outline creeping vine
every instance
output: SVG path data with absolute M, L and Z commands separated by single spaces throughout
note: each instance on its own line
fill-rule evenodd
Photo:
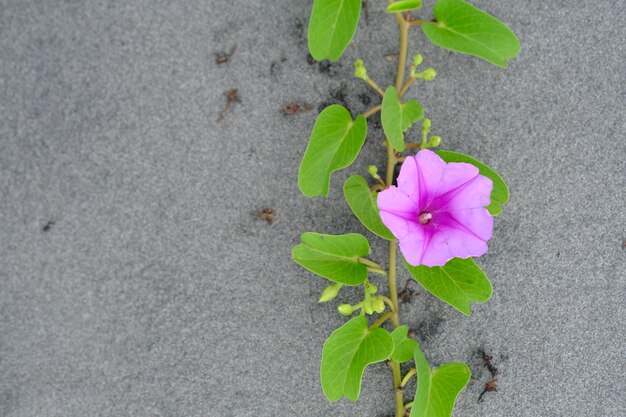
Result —
M 301 234 L 301 243 L 293 248 L 292 257 L 300 266 L 332 282 L 321 293 L 320 302 L 335 300 L 344 286 L 362 287 L 363 299 L 355 305 L 343 303 L 338 306 L 339 314 L 352 318 L 329 336 L 323 347 L 320 374 L 322 389 L 331 402 L 344 397 L 354 402 L 359 398 L 363 371 L 371 363 L 387 361 L 392 372 L 396 417 L 450 417 L 458 396 L 471 377 L 467 364 L 455 362 L 432 368 L 416 341 L 410 338 L 407 325 L 401 325 L 396 277 L 398 249 L 411 276 L 429 292 L 467 316 L 471 314 L 471 302 L 487 302 L 493 293 L 490 281 L 473 259 L 487 252 L 487 241 L 492 237 L 493 221 L 508 200 L 508 190 L 502 178 L 488 166 L 469 156 L 454 151 L 436 150 L 443 142 L 440 136 L 430 135 L 432 123 L 417 98 L 405 99 L 415 81 L 434 81 L 437 72 L 432 67 L 417 71 L 424 61 L 422 54 L 415 54 L 408 65 L 410 29 L 420 28 L 427 39 L 439 47 L 478 57 L 503 68 L 519 53 L 520 45 L 512 31 L 496 18 L 462 0 L 439 0 L 433 8 L 434 20 L 417 19 L 416 11 L 422 7 L 421 0 L 389 1 L 385 11 L 395 17 L 399 31 L 398 66 L 394 82 L 384 89 L 368 74 L 364 61 L 355 60 L 355 76 L 364 81 L 381 96 L 381 102 L 354 119 L 346 107 L 336 104 L 323 108 L 316 121 L 299 169 L 298 182 L 301 191 L 306 197 L 328 196 L 332 172 L 346 168 L 356 159 L 367 137 L 367 118 L 380 117 L 385 137 L 386 165 L 383 177 L 373 164 L 367 170 L 372 186 L 364 176 L 354 175 L 348 178 L 343 187 L 344 196 L 354 214 L 372 234 L 388 241 L 388 258 L 386 267 L 369 258 L 370 246 L 367 237 L 356 233 L 337 235 L 308 232 Z M 314 0 L 308 31 L 309 51 L 314 59 L 337 61 L 354 37 L 361 12 L 362 0 Z M 386 276 L 388 294 L 384 296 L 370 280 L 370 275 Z M 419 121 L 421 138 L 416 142 L 405 141 Z M 412 377 L 418 380 L 414 396 L 404 391 Z M 414 365 L 403 376 L 400 365 L 414 360 Z M 400 175 L 394 179 L 395 167 L 400 164 Z M 369 3 L 369 14 L 377 6 Z

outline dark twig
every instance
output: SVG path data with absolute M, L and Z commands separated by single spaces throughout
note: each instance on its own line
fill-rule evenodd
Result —
M 234 103 L 241 102 L 240 98 L 238 94 L 238 89 L 234 89 L 230 89 L 224 92 L 224 94 L 227 98 L 227 101 L 225 105 L 224 109 L 216 122 L 221 123 L 226 117 L 230 109 Z

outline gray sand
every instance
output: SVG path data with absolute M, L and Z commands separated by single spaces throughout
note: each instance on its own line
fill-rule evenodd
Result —
M 370 122 L 370 139 L 353 168 L 333 176 L 330 198 L 311 200 L 299 194 L 296 179 L 300 159 L 320 104 L 344 100 L 353 113 L 364 111 L 377 96 L 352 75 L 352 60 L 363 57 L 370 75 L 384 85 L 394 77 L 395 63 L 382 59 L 397 48 L 397 27 L 380 2 L 369 0 L 369 22 L 362 21 L 355 43 L 340 62 L 329 67 L 308 63 L 305 37 L 310 1 L 219 1 L 45 2 L 2 0 L 0 12 L 0 416 L 320 416 L 388 416 L 393 409 L 390 374 L 383 363 L 367 369 L 360 402 L 327 403 L 319 386 L 318 367 L 323 340 L 346 320 L 335 312 L 336 304 L 316 305 L 324 282 L 291 262 L 290 251 L 302 231 L 365 233 L 373 244 L 373 258 L 384 259 L 385 245 L 363 229 L 344 202 L 340 187 L 349 173 L 363 172 L 368 163 L 385 164 L 380 129 Z M 412 53 L 419 50 L 439 73 L 435 83 L 420 83 L 413 93 L 423 103 L 444 148 L 466 152 L 496 168 L 511 186 L 511 201 L 497 222 L 490 252 L 478 261 L 493 281 L 495 293 L 490 303 L 475 305 L 469 319 L 419 289 L 410 303 L 402 304 L 402 319 L 414 329 L 430 362 L 468 361 L 475 376 L 458 400 L 455 416 L 625 416 L 625 376 L 626 215 L 624 210 L 626 182 L 626 45 L 624 1 L 567 0 L 509 2 L 478 0 L 474 3 L 506 21 L 520 37 L 523 51 L 506 72 L 474 58 L 453 54 L 428 44 L 417 30 L 411 35 Z M 500 390 L 476 401 L 489 376 L 476 352 L 481 348 L 494 355 Z M 216 121 L 225 104 L 224 90 L 237 87 L 241 97 L 221 124 Z M 314 109 L 286 118 L 280 108 L 292 100 L 310 103 Z M 276 212 L 273 226 L 256 218 L 256 211 L 268 206 Z M 239 46 L 229 62 L 217 66 L 214 54 Z M 401 287 L 409 277 L 403 269 L 398 277 Z M 356 301 L 356 291 L 347 290 L 347 301 Z

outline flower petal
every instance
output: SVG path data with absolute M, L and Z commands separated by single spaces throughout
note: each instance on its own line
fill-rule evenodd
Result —
M 439 228 L 441 236 L 444 236 L 451 257 L 466 258 L 480 256 L 487 252 L 488 248 L 486 241 L 468 229 L 461 229 L 446 225 Z
M 399 239 L 399 243 L 400 249 L 404 257 L 409 264 L 416 266 L 421 264 L 423 254 L 425 249 L 428 245 L 432 234 L 422 227 L 415 227 L 413 231 Z
M 492 180 L 481 175 L 478 175 L 470 181 L 444 194 L 439 195 L 431 204 L 433 212 L 450 212 L 469 209 L 487 207 L 490 203 L 490 197 L 493 186 Z
M 479 175 L 479 171 L 477 167 L 467 163 L 448 163 L 445 170 L 435 197 L 438 197 L 446 194 L 466 184 Z
M 491 238 L 493 227 L 493 218 L 485 208 L 476 208 L 447 213 L 439 213 L 436 218 L 437 226 L 438 229 L 444 237 L 450 253 L 454 257 L 465 258 L 473 256 L 480 256 L 487 251 L 487 246 L 486 241 Z
M 469 232 L 484 241 L 489 240 L 492 236 L 494 220 L 486 208 L 479 207 L 479 208 L 452 211 L 445 213 L 439 213 L 437 216 L 437 220 L 438 224 L 442 224 L 461 231 L 465 233 Z
M 377 199 L 377 203 L 383 224 L 393 233 L 396 238 L 401 238 L 417 227 L 418 219 L 418 210 L 415 204 L 408 195 L 393 185 L 387 189 L 379 193 Z
M 401 167 L 397 180 L 398 188 L 411 198 L 415 205 L 419 207 L 419 179 L 415 157 L 411 156 L 407 156 Z
M 420 188 L 420 208 L 422 209 L 437 195 L 437 191 L 443 178 L 447 165 L 437 154 L 429 150 L 422 150 L 415 156 Z
M 446 265 L 445 264 L 455 256 L 450 252 L 448 242 L 444 233 L 439 229 L 430 229 L 434 231 L 428 245 L 425 249 L 421 260 L 421 264 L 430 267 Z

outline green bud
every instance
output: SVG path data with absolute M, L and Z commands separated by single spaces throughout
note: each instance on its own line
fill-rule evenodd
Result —
M 421 73 L 421 78 L 422 78 L 427 81 L 429 81 L 433 80 L 436 76 L 436 72 L 434 68 L 429 68 L 427 69 Z
M 416 67 L 422 64 L 424 58 L 423 57 L 421 54 L 417 54 L 413 56 L 412 64 Z
M 350 316 L 353 312 L 354 310 L 352 306 L 348 304 L 342 304 L 338 306 L 338 312 L 341 314 L 345 316 Z
M 367 78 L 367 71 L 364 65 L 363 64 L 363 60 L 359 59 L 358 59 L 354 61 L 355 71 L 355 77 L 364 80 L 368 79 Z
M 430 139 L 429 143 L 429 147 L 436 147 L 440 145 L 441 143 L 442 138 L 439 136 L 431 136 Z
M 427 118 L 425 118 L 422 122 L 421 131 L 422 133 L 426 133 L 430 132 L 431 126 L 431 120 Z
M 322 293 L 318 302 L 320 303 L 327 302 L 337 297 L 338 294 L 340 289 L 342 288 L 343 284 L 337 283 L 333 283 L 325 288 Z
M 365 67 L 357 67 L 359 68 L 355 68 L 355 74 L 354 72 L 355 77 L 360 79 L 365 80 L 367 79 L 367 72 Z
M 368 172 L 373 178 L 378 179 L 380 178 L 377 167 L 374 165 L 369 165 L 367 169 Z
M 385 304 L 382 298 L 383 297 L 376 297 L 372 302 L 372 306 L 375 312 L 380 313 L 381 313 L 386 309 Z
M 377 288 L 376 286 L 372 284 L 368 284 L 366 287 L 366 291 L 371 295 L 376 294 L 378 289 Z

